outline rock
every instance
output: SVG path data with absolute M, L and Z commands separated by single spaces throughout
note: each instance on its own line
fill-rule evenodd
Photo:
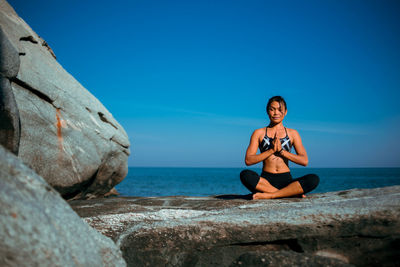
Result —
M 6 78 L 0 75 L 0 145 L 2 145 L 16 155 L 18 155 L 20 135 L 20 126 L 19 113 L 18 109 L 11 86 L 10 81 Z
M 245 252 L 229 266 L 277 266 L 281 267 L 304 266 L 322 266 L 326 267 L 331 266 L 355 266 L 334 258 L 325 257 L 314 255 L 311 253 L 299 253 L 287 251 L 264 251 L 259 251 Z
M 20 18 L 6 1 L 0 0 L 0 24 L 3 31 L 5 47 L 2 40 L 2 54 L 7 54 L 6 58 L 11 58 L 1 69 L 2 73 L 6 73 L 16 102 L 17 110 L 11 110 L 12 115 L 20 121 L 21 127 L 20 135 L 16 129 L 13 133 L 0 134 L 8 136 L 7 142 L 19 143 L 18 156 L 63 195 L 65 199 L 78 198 L 91 198 L 102 196 L 108 192 L 127 175 L 127 160 L 130 152 L 129 148 L 130 144 L 126 133 L 122 127 L 98 100 L 67 72 L 62 67 L 56 60 L 53 52 L 47 43 L 43 40 Z M 16 74 L 15 69 L 17 59 L 11 48 L 16 49 L 19 56 L 20 64 Z M 3 105 L 12 106 L 13 99 L 9 98 Z M 15 124 L 15 120 L 11 120 L 7 114 L 8 120 Z
M 11 86 L 9 79 L 17 76 L 20 63 L 18 52 L 8 39 L 0 25 L 0 144 L 17 155 L 18 154 L 20 134 L 20 127 L 19 112 Z
M 0 266 L 126 266 L 120 251 L 110 239 L 100 234 L 89 226 L 73 211 L 65 200 L 37 174 L 26 166 L 16 157 L 0 146 L 0 244 Z
M 16 77 L 17 76 L 20 64 L 19 55 L 16 49 L 11 43 L 3 31 L 1 25 L 0 28 L 0 52 L 1 50 L 0 57 L 0 73 L 3 77 L 12 78 Z
M 105 235 L 111 237 L 121 249 L 128 266 L 291 266 L 395 266 L 400 260 L 399 250 L 400 246 L 400 186 L 382 188 L 345 191 L 311 195 L 304 199 L 288 199 L 251 201 L 238 196 L 194 197 L 158 197 L 154 198 L 124 197 L 83 201 L 70 201 L 72 208 L 92 226 Z

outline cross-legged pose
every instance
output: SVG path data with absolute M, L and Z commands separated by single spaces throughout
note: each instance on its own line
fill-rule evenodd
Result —
M 287 113 L 287 106 L 285 100 L 280 96 L 275 96 L 268 100 L 267 111 L 270 121 L 269 126 L 254 130 L 250 142 L 246 152 L 245 161 L 247 166 L 263 161 L 263 167 L 261 175 L 251 170 L 243 170 L 240 174 L 240 178 L 242 182 L 253 194 L 253 199 L 267 199 L 288 197 L 295 196 L 302 196 L 316 188 L 319 182 L 319 177 L 314 174 L 310 174 L 294 179 L 292 178 L 289 167 L 289 161 L 305 166 L 308 164 L 308 157 L 299 134 L 296 130 L 284 127 L 282 122 Z M 291 147 L 294 147 L 296 154 L 291 153 Z M 257 149 L 261 151 L 257 155 Z

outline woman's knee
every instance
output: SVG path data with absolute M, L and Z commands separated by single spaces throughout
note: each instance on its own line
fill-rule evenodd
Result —
M 240 172 L 240 179 L 243 185 L 248 189 L 253 192 L 255 191 L 255 187 L 256 187 L 258 183 L 260 178 L 258 174 L 255 172 L 251 170 L 246 169 Z
M 242 182 L 246 180 L 249 177 L 253 176 L 255 172 L 247 169 L 243 170 L 242 170 L 240 174 L 240 178 Z
M 315 189 L 318 185 L 320 180 L 317 174 L 309 174 L 304 176 L 299 180 L 299 181 L 303 189 L 304 193 L 307 193 Z

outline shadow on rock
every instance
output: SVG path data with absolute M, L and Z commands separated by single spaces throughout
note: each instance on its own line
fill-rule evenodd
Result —
M 234 200 L 238 199 L 245 200 L 252 200 L 252 194 L 242 195 L 230 194 L 226 194 L 228 195 L 220 195 L 214 196 L 214 198 L 224 200 Z

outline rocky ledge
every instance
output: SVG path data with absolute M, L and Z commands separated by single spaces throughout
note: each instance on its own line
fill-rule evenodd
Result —
M 352 266 L 395 266 L 400 260 L 400 215 L 400 186 L 373 189 L 353 190 L 311 195 L 304 199 L 290 199 L 250 201 L 241 196 L 229 195 L 210 197 L 186 197 L 180 196 L 147 198 L 137 197 L 125 197 L 69 202 L 73 209 L 93 227 L 113 240 L 121 249 L 128 266 L 238 266 Z

